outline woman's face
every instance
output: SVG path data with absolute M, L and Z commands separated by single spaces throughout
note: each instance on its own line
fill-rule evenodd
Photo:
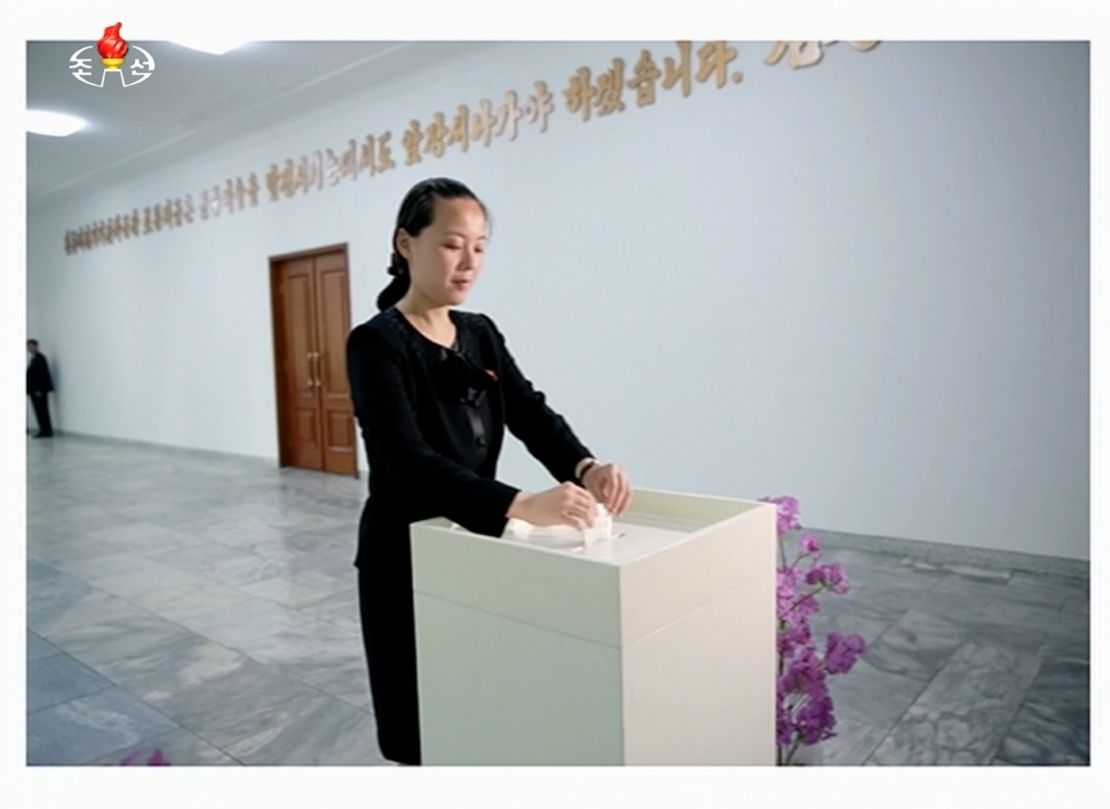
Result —
M 417 291 L 437 305 L 458 305 L 463 302 L 482 270 L 487 240 L 487 222 L 480 205 L 473 199 L 448 199 L 436 198 L 433 221 L 416 237 L 412 237 L 402 229 L 397 235 L 397 246 L 400 253 L 408 261 L 412 283 Z

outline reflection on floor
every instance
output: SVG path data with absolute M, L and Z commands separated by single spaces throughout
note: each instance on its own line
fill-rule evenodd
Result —
M 385 764 L 377 747 L 359 628 L 352 551 L 365 480 L 271 467 L 264 461 L 63 435 L 28 443 L 27 678 L 28 764 L 118 764 L 131 754 L 139 764 L 158 748 L 172 764 Z M 821 532 L 828 560 L 841 561 L 854 587 L 850 596 L 825 598 L 814 629 L 860 632 L 870 649 L 851 673 L 831 678 L 839 735 L 814 749 L 812 759 L 821 764 L 1083 764 L 1089 763 L 1089 579 L 1085 563 L 983 552 L 973 562 L 949 559 L 951 548 Z

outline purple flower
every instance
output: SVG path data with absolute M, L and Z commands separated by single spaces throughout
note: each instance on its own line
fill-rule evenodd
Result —
M 797 719 L 798 730 L 801 734 L 806 745 L 811 745 L 832 737 L 836 722 L 833 713 L 832 699 L 822 681 L 821 687 L 817 692 L 810 695 L 798 712 Z
M 850 588 L 849 583 L 844 576 L 842 566 L 838 563 L 817 565 L 806 575 L 805 582 L 811 585 L 823 584 L 836 593 L 841 594 L 847 593 Z
M 812 593 L 808 593 L 801 598 L 793 605 L 792 614 L 798 620 L 805 620 L 808 616 L 816 613 L 820 611 L 820 606 L 816 598 Z
M 840 564 L 820 564 L 821 542 L 816 533 L 804 532 L 798 538 L 799 559 L 793 564 L 787 564 L 781 543 L 776 582 L 778 675 L 776 686 L 776 734 L 780 763 L 790 763 L 782 757 L 801 743 L 811 745 L 832 737 L 836 725 L 832 699 L 826 684 L 827 676 L 848 672 L 867 646 L 861 636 L 830 632 L 825 640 L 825 655 L 820 657 L 817 651 L 818 644 L 809 623 L 809 617 L 820 610 L 817 595 L 826 589 L 839 594 L 848 593 L 849 583 Z M 784 496 L 760 498 L 776 506 L 778 535 L 781 542 L 786 533 L 801 528 L 796 497 Z
M 791 684 L 793 690 L 800 691 L 807 694 L 817 692 L 824 688 L 824 674 L 821 662 L 812 648 L 806 648 L 789 662 L 786 674 L 787 682 Z
M 777 497 L 764 497 L 759 499 L 760 501 L 775 504 L 778 510 L 777 519 L 777 532 L 781 536 L 792 530 L 800 527 L 798 520 L 798 500 L 793 497 L 784 495 Z
M 164 756 L 160 748 L 155 748 L 145 763 L 148 766 L 168 766 L 170 763 Z M 137 750 L 129 754 L 119 763 L 124 766 L 129 766 L 135 763 L 139 756 L 141 751 Z
M 776 708 L 776 731 L 777 741 L 780 746 L 785 747 L 791 744 L 795 734 L 795 728 L 789 712 L 786 707 L 784 697 L 784 690 L 780 688 L 778 692 Z
M 800 538 L 799 545 L 800 550 L 804 553 L 818 555 L 821 553 L 821 546 L 819 538 L 815 534 L 806 532 L 802 534 Z
M 777 585 L 776 589 L 779 615 L 781 618 L 792 602 L 797 592 L 797 585 L 798 581 L 797 572 L 794 568 L 788 568 L 786 569 L 780 569 L 777 574 Z
M 859 656 L 865 651 L 866 644 L 863 638 L 857 634 L 846 635 L 830 630 L 826 640 L 825 667 L 830 674 L 836 674 L 848 672 L 854 665 Z
M 779 632 L 778 643 L 779 652 L 783 660 L 789 660 L 794 654 L 797 649 L 807 647 L 812 641 L 811 629 L 807 621 L 803 619 L 794 621 L 787 620 L 786 629 Z

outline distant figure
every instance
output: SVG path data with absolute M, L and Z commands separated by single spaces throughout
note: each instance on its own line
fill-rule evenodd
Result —
M 49 410 L 49 399 L 48 394 L 54 390 L 52 379 L 46 357 L 38 351 L 38 341 L 30 338 L 27 342 L 27 349 L 30 357 L 27 369 L 27 393 L 31 398 L 39 428 L 39 432 L 35 434 L 35 438 L 51 437 L 53 433 Z

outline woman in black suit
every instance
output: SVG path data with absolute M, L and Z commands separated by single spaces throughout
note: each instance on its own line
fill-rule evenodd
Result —
M 593 522 L 598 501 L 618 516 L 630 498 L 627 477 L 619 465 L 598 462 L 518 368 L 494 322 L 487 315 L 457 311 L 481 273 L 488 239 L 488 218 L 485 206 L 463 183 L 435 177 L 414 185 L 402 202 L 393 236 L 392 283 L 378 296 L 378 314 L 351 330 L 346 347 L 352 400 L 370 465 L 369 494 L 360 520 L 357 557 L 361 622 L 380 748 L 385 758 L 404 764 L 420 764 L 419 724 L 409 525 L 414 522 L 441 515 L 476 533 L 501 537 L 509 518 L 519 518 L 535 525 L 567 524 L 583 529 Z M 506 426 L 561 484 L 543 492 L 530 493 L 496 480 L 496 468 Z

